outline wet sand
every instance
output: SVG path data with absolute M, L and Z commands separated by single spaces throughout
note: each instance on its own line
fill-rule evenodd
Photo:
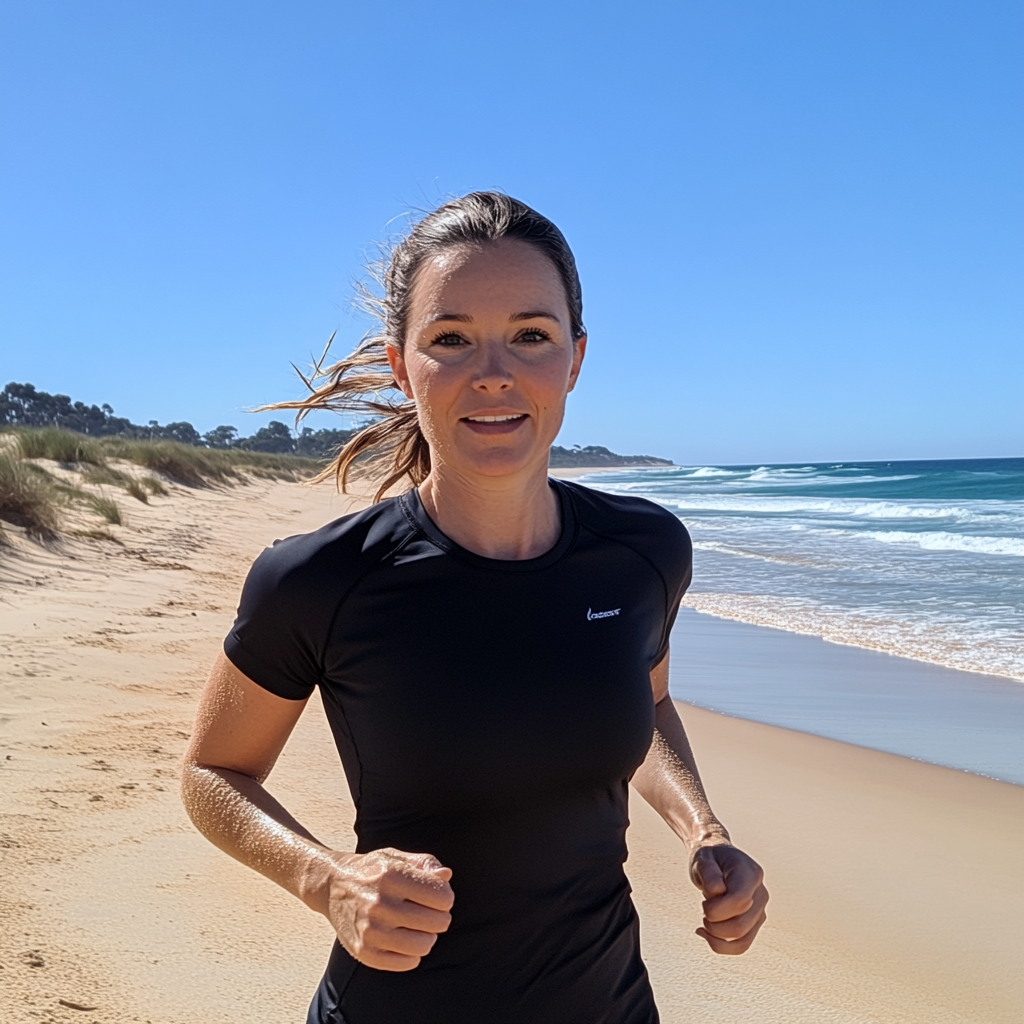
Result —
M 212 848 L 190 825 L 176 797 L 176 774 L 197 692 L 231 620 L 241 580 L 258 551 L 276 537 L 314 528 L 353 506 L 328 490 L 262 482 L 234 490 L 184 490 L 130 508 L 126 526 L 110 528 L 119 541 L 68 541 L 50 550 L 20 541 L 0 554 L 0 799 L 3 809 L 0 968 L 4 1024 L 50 1021 L 270 1024 L 301 1020 L 332 941 L 329 926 L 283 892 Z M 665 1023 L 1018 1024 L 1024 1017 L 1024 788 L 681 705 L 714 804 L 738 841 L 765 864 L 773 896 L 769 922 L 751 953 L 739 959 L 716 958 L 694 934 L 700 906 L 679 844 L 650 809 L 635 801 L 628 868 L 642 916 L 644 949 Z M 352 810 L 329 731 L 314 698 L 268 785 L 324 841 L 350 847 Z M 828 644 L 840 672 L 848 649 Z

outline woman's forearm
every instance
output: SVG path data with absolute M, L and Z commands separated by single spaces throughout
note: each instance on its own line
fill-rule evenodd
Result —
M 729 844 L 728 832 L 712 811 L 703 788 L 692 751 L 682 723 L 671 698 L 667 696 L 656 704 L 654 737 L 647 757 L 632 778 L 632 785 L 659 813 L 683 841 L 691 853 L 700 846 Z
M 318 912 L 326 913 L 330 873 L 345 855 L 330 851 L 320 843 L 254 778 L 228 769 L 185 763 L 182 779 L 182 798 L 188 814 L 199 831 L 223 851 L 277 883 Z

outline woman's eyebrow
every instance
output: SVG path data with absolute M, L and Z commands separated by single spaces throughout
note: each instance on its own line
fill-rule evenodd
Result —
M 509 321 L 514 322 L 531 319 L 540 318 L 548 319 L 557 323 L 560 322 L 557 316 L 549 312 L 541 310 L 533 310 L 514 314 L 510 316 Z
M 431 324 L 443 321 L 451 321 L 467 323 L 473 322 L 473 317 L 467 314 L 441 312 L 431 317 L 428 323 Z
M 555 314 L 541 310 L 530 310 L 511 314 L 508 322 L 516 322 L 538 318 L 548 319 L 557 323 L 561 321 Z M 452 322 L 473 323 L 473 316 L 466 314 L 440 312 L 431 317 L 428 323 L 432 324 L 444 321 Z

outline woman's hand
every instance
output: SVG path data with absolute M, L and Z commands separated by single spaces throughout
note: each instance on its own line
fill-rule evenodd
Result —
M 307 702 L 281 698 L 261 688 L 220 655 L 202 697 L 191 742 L 182 767 L 182 797 L 189 814 L 199 830 L 224 851 L 273 880 L 329 919 L 345 949 L 360 962 L 378 969 L 400 971 L 414 969 L 433 946 L 437 935 L 447 930 L 454 898 L 450 884 L 451 872 L 430 855 L 384 849 L 361 855 L 330 850 L 310 833 L 262 786 Z
M 386 848 L 364 854 L 331 853 L 334 866 L 327 881 L 327 898 L 324 910 L 344 948 L 360 963 L 379 970 L 406 971 L 414 969 L 432 948 L 438 935 L 448 930 L 455 896 L 449 883 L 453 873 L 428 854 L 417 854 Z
M 704 895 L 704 926 L 696 931 L 716 953 L 736 955 L 747 951 L 766 918 L 765 909 L 769 896 L 763 882 L 763 870 L 753 859 L 731 845 L 728 832 L 716 818 L 709 805 L 683 725 L 669 694 L 669 662 L 667 654 L 651 672 L 652 693 L 655 703 L 655 725 L 653 741 L 646 759 L 631 779 L 634 786 L 660 814 L 690 850 L 690 877 Z
M 766 918 L 765 907 L 770 897 L 763 883 L 763 870 L 752 858 L 731 845 L 700 846 L 693 854 L 690 864 L 691 879 L 705 897 L 703 904 L 704 925 L 696 931 L 716 953 L 728 955 L 741 954 L 749 948 Z

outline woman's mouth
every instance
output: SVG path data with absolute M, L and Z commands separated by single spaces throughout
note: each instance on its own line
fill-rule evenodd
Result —
M 512 432 L 519 428 L 528 418 L 526 413 L 516 414 L 478 415 L 463 417 L 462 420 L 470 429 L 479 434 L 503 434 Z

